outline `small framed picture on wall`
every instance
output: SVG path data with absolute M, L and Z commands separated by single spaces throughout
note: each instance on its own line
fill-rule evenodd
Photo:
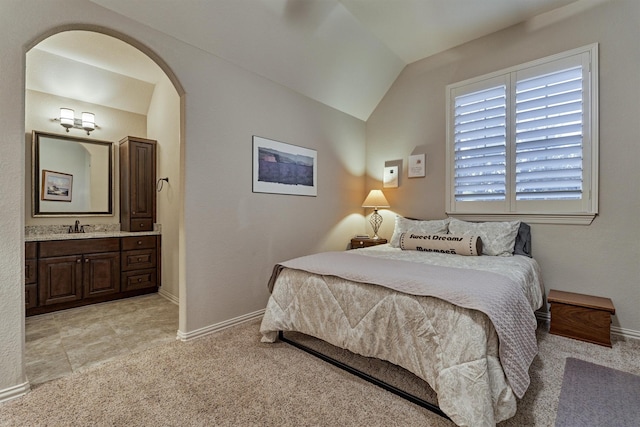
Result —
M 398 166 L 384 167 L 383 182 L 383 188 L 398 188 Z
M 426 177 L 426 158 L 425 154 L 418 154 L 416 155 L 410 155 L 408 159 L 408 178 L 422 177 Z

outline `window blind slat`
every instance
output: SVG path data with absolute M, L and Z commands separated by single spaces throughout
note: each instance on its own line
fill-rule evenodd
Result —
M 502 194 L 503 199 L 506 188 L 506 86 L 501 85 L 456 97 L 454 113 L 454 147 L 455 165 L 454 180 L 455 194 L 466 197 L 485 197 L 489 193 L 493 198 L 497 194 Z
M 558 105 L 542 108 L 523 111 L 518 111 L 516 114 L 516 122 L 518 123 L 540 118 L 551 116 L 562 115 L 571 113 L 582 112 L 582 100 L 580 99 L 574 101 Z
M 581 67 L 578 66 L 530 78 L 518 80 L 516 88 L 517 91 L 526 91 L 536 87 L 552 85 L 558 82 L 568 81 L 569 80 L 582 79 L 582 71 Z
M 517 142 L 516 149 L 518 153 L 548 148 L 573 146 L 576 147 L 582 147 L 582 135 L 572 135 L 570 136 L 557 137 L 550 139 L 548 138 L 534 139 L 526 141 L 521 141 Z

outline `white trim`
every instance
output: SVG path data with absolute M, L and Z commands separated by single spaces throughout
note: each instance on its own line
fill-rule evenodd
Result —
M 614 335 L 621 336 L 627 338 L 636 339 L 640 339 L 640 331 L 632 330 L 615 326 L 611 326 L 611 333 Z
M 573 49 L 452 84 L 446 85 L 446 121 L 445 204 L 447 212 L 453 215 L 475 215 L 477 219 L 493 214 L 507 214 L 518 215 L 513 219 L 522 219 L 527 216 L 527 222 L 557 224 L 589 225 L 598 213 L 599 133 L 598 103 L 599 99 L 598 88 L 598 43 Z M 580 200 L 537 200 L 517 201 L 513 186 L 515 177 L 514 166 L 514 123 L 515 100 L 514 89 L 516 74 L 541 72 L 541 67 L 555 67 L 567 61 L 583 69 L 583 193 Z M 456 96 L 472 92 L 503 78 L 512 80 L 507 93 L 507 120 L 505 128 L 507 132 L 506 159 L 507 188 L 504 200 L 486 201 L 457 201 L 454 189 L 455 179 L 454 175 L 455 157 L 454 153 L 455 101 Z
M 211 334 L 228 328 L 240 324 L 262 317 L 265 312 L 265 308 L 251 313 L 250 313 L 212 325 L 208 326 L 189 332 L 185 333 L 179 330 L 177 334 L 177 339 L 185 342 Z
M 30 384 L 28 381 L 21 384 L 7 388 L 3 390 L 0 390 L 0 404 L 5 402 L 22 396 L 26 394 L 30 391 Z
M 514 214 L 491 213 L 475 214 L 468 214 L 453 212 L 447 212 L 448 216 L 467 221 L 513 221 L 517 220 L 525 222 L 529 224 L 561 224 L 584 225 L 590 225 L 598 214 Z
M 173 303 L 177 305 L 179 305 L 179 298 L 163 290 L 165 288 L 161 287 L 160 287 L 158 291 L 158 294 Z
M 535 313 L 534 313 L 537 319 L 537 320 L 542 321 L 549 322 L 550 320 L 550 313 L 548 312 L 535 311 Z

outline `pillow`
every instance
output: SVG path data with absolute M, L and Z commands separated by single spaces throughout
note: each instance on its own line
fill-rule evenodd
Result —
M 448 231 L 447 226 L 450 218 L 448 218 L 441 220 L 418 220 L 408 219 L 401 216 L 397 215 L 395 221 L 395 228 L 389 245 L 396 248 L 400 248 L 400 238 L 401 234 L 409 231 L 420 234 L 446 234 Z
M 519 227 L 518 233 L 516 237 L 514 249 L 514 255 L 523 255 L 528 257 L 532 257 L 531 250 L 531 241 L 530 226 L 522 221 Z
M 401 234 L 400 241 L 400 248 L 404 250 L 414 250 L 428 252 L 433 252 L 471 256 L 477 256 L 482 255 L 482 241 L 480 237 L 469 235 L 435 234 L 419 234 L 411 232 L 406 232 Z
M 478 235 L 482 240 L 484 254 L 494 256 L 512 256 L 514 251 L 515 241 L 520 225 L 520 221 L 501 222 L 487 222 L 475 223 L 463 221 L 451 218 L 449 225 L 449 231 L 451 234 L 464 235 Z

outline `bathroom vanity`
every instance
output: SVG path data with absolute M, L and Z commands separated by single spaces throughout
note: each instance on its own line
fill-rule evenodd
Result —
M 157 292 L 161 255 L 161 237 L 158 231 L 146 232 L 79 233 L 67 236 L 58 234 L 28 236 L 25 245 L 25 299 L 27 316 L 46 313 L 53 311 L 149 293 Z
M 75 218 L 75 226 L 35 225 L 27 227 L 25 234 L 25 300 L 27 316 L 45 313 L 90 304 L 156 292 L 160 286 L 161 236 L 156 220 L 156 141 L 129 136 L 121 140 L 119 146 L 119 187 L 120 213 L 119 222 L 111 220 L 106 224 L 80 226 L 79 217 L 114 216 L 114 146 L 112 142 L 32 131 L 32 214 L 33 218 L 50 217 Z

